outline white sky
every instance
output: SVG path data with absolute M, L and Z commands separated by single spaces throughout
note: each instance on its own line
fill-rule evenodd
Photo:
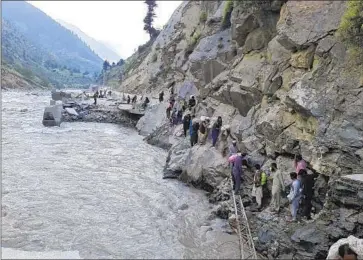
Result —
M 147 33 L 143 30 L 143 20 L 146 14 L 146 4 L 142 1 L 27 1 L 41 10 L 54 19 L 61 19 L 76 26 L 84 32 L 96 40 L 105 41 L 111 44 L 123 58 L 129 57 L 139 45 L 143 44 L 148 41 L 149 37 Z M 180 5 L 182 1 L 157 1 L 158 6 L 156 10 L 157 17 L 155 18 L 154 27 L 161 28 L 165 25 L 176 8 Z

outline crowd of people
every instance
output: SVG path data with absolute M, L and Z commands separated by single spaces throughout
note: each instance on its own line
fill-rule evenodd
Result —
M 254 171 L 254 175 L 252 191 L 252 197 L 256 198 L 257 210 L 261 210 L 265 205 L 268 198 L 271 198 L 269 206 L 270 213 L 279 213 L 281 208 L 281 196 L 285 194 L 286 186 L 291 186 L 289 194 L 287 196 L 290 206 L 291 218 L 287 218 L 288 223 L 297 221 L 298 212 L 300 212 L 301 217 L 307 220 L 311 220 L 311 216 L 314 181 L 314 174 L 308 174 L 306 162 L 301 155 L 297 155 L 294 160 L 294 167 L 295 171 L 290 173 L 291 182 L 289 185 L 285 183 L 282 171 L 279 170 L 276 163 L 270 163 L 269 171 L 261 169 L 261 165 L 257 164 L 253 165 Z M 232 169 L 232 178 L 234 186 L 233 187 L 235 194 L 239 193 L 243 172 L 246 167 L 252 167 L 249 162 L 246 153 L 240 153 L 237 148 L 236 142 L 234 140 L 229 148 L 230 154 L 228 160 Z M 268 183 L 271 182 L 271 192 Z
M 255 198 L 258 210 L 262 210 L 266 205 L 269 198 L 270 199 L 269 210 L 274 213 L 280 212 L 281 206 L 281 197 L 284 193 L 290 203 L 291 218 L 286 221 L 297 221 L 298 211 L 302 217 L 307 220 L 311 219 L 314 179 L 314 174 L 307 174 L 307 164 L 301 155 L 296 155 L 293 164 L 295 171 L 290 173 L 291 183 L 289 184 L 285 183 L 282 171 L 279 170 L 276 163 L 271 163 L 269 170 L 262 170 L 261 165 L 257 164 L 251 165 L 251 161 L 246 153 L 240 153 L 235 139 L 229 147 L 229 154 L 228 159 L 231 169 L 231 175 L 233 183 L 233 189 L 235 194 L 239 194 L 244 170 L 248 167 L 254 169 L 254 177 L 252 191 L 252 197 Z M 211 133 L 212 147 L 215 147 L 221 132 L 223 123 L 221 115 L 212 125 L 210 118 L 203 116 L 198 121 L 193 112 L 196 101 L 194 96 L 190 96 L 189 101 L 183 100 L 179 101 L 179 107 L 172 96 L 169 101 L 169 105 L 166 112 L 172 126 L 182 122 L 184 135 L 186 138 L 189 131 L 191 147 L 197 144 L 205 144 L 207 138 Z M 287 197 L 285 192 L 287 186 L 291 186 Z M 163 92 L 159 97 L 159 101 L 163 102 Z M 184 118 L 181 117 L 184 112 Z

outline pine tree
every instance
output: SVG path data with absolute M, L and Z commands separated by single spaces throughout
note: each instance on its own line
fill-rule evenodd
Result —
M 103 64 L 103 70 L 106 71 L 110 66 L 110 64 L 106 59 Z
M 157 30 L 153 27 L 154 18 L 156 17 L 155 10 L 155 9 L 157 6 L 156 1 L 154 0 L 147 0 L 143 3 L 146 3 L 148 8 L 147 11 L 146 17 L 144 19 L 144 30 L 150 35 L 150 39 L 154 37 Z

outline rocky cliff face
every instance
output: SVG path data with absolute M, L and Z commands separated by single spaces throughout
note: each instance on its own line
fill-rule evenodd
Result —
M 261 163 L 275 161 L 289 179 L 288 175 L 292 170 L 292 157 L 299 152 L 307 160 L 310 170 L 320 175 L 316 184 L 317 208 L 324 203 L 329 179 L 333 181 L 343 175 L 362 173 L 363 161 L 363 73 L 362 64 L 353 64 L 350 50 L 336 34 L 343 16 L 347 12 L 348 4 L 344 1 L 266 1 L 255 5 L 245 1 L 191 1 L 182 3 L 153 44 L 149 53 L 139 66 L 128 73 L 120 87 L 123 92 L 136 92 L 156 97 L 159 92 L 173 86 L 176 93 L 186 81 L 192 81 L 198 90 L 196 116 L 223 117 L 223 124 L 231 126 L 231 134 L 221 137 L 216 150 L 211 151 L 209 145 L 188 148 L 186 141 L 178 138 L 176 132 L 166 128 L 165 111 L 154 109 L 147 116 L 153 125 L 143 124 L 145 134 L 152 134 L 146 139 L 151 143 L 166 147 L 165 143 L 172 145 L 166 167 L 167 177 L 181 176 L 193 183 L 215 191 L 219 201 L 226 197 L 220 189 L 229 175 L 223 155 L 231 138 L 238 138 L 240 148 L 250 154 L 253 159 Z M 313 250 L 309 256 L 318 255 L 318 251 Z
M 359 173 L 362 166 L 363 126 L 362 72 L 359 67 L 352 68 L 346 46 L 336 37 L 335 33 L 346 10 L 346 1 L 288 1 L 284 4 L 277 1 L 259 10 L 251 9 L 246 11 L 245 6 L 236 4 L 231 15 L 231 28 L 221 29 L 227 2 L 205 2 L 193 1 L 183 3 L 175 12 L 168 24 L 155 41 L 149 53 L 139 66 L 129 73 L 119 89 L 123 91 L 147 93 L 154 96 L 174 83 L 174 87 L 177 91 L 186 80 L 192 80 L 200 92 L 197 115 L 217 116 L 222 115 L 225 124 L 232 125 L 232 135 L 240 140 L 245 149 L 250 152 L 258 148 L 262 154 L 274 159 L 300 152 L 309 162 L 313 170 L 327 176 L 336 176 Z M 202 14 L 206 14 L 206 22 L 201 20 Z

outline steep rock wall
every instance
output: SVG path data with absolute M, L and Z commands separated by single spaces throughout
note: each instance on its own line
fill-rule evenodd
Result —
M 284 174 L 287 182 L 289 172 L 293 171 L 292 157 L 299 152 L 305 158 L 311 171 L 319 175 L 316 186 L 316 208 L 321 209 L 325 199 L 328 183 L 344 175 L 362 174 L 363 157 L 363 71 L 361 66 L 352 66 L 347 46 L 341 40 L 336 33 L 348 3 L 344 1 L 266 1 L 269 5 L 246 8 L 244 1 L 234 5 L 230 19 L 231 27 L 225 26 L 225 20 L 228 15 L 228 1 L 189 1 L 182 4 L 175 12 L 166 27 L 154 42 L 152 50 L 141 64 L 123 82 L 120 87 L 121 91 L 142 93 L 156 97 L 161 90 L 167 91 L 172 85 L 176 93 L 187 80 L 193 82 L 199 91 L 198 102 L 195 112 L 196 116 L 222 117 L 224 125 L 231 125 L 231 134 L 220 138 L 215 151 L 210 151 L 210 145 L 188 148 L 188 142 L 174 130 L 170 130 L 165 122 L 165 111 L 155 112 L 148 119 L 160 123 L 152 127 L 155 131 L 147 138 L 150 143 L 171 148 L 166 166 L 166 177 L 179 177 L 203 188 L 218 192 L 212 196 L 227 198 L 221 190 L 221 186 L 229 175 L 227 164 L 222 159 L 232 138 L 237 138 L 240 149 L 249 153 L 255 161 L 261 163 L 275 161 Z M 315 248 L 308 257 L 320 255 L 323 250 Z

